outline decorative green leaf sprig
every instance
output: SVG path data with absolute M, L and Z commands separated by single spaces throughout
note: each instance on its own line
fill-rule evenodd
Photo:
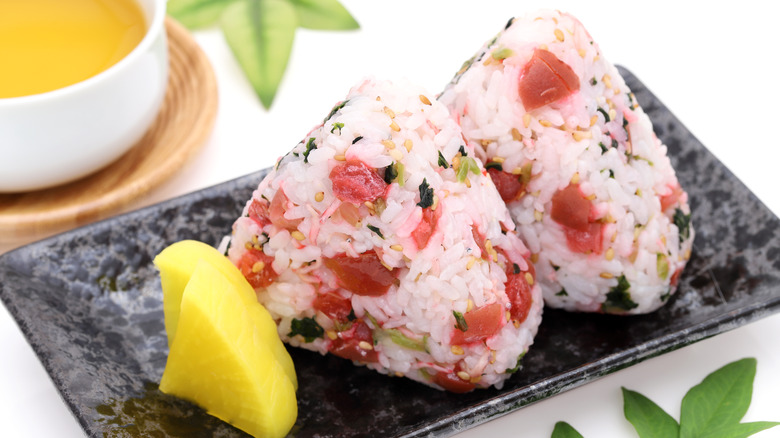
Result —
M 740 438 L 747 437 L 780 424 L 776 422 L 758 422 L 740 423 L 750 405 L 757 362 L 754 358 L 745 358 L 726 365 L 710 374 L 699 384 L 690 389 L 682 400 L 680 419 L 679 423 L 656 404 L 638 392 L 622 388 L 625 417 L 634 427 L 640 438 Z M 551 438 L 583 438 L 581 434 L 566 422 L 558 422 L 555 426 Z
M 219 25 L 229 46 L 264 107 L 270 108 L 287 67 L 294 40 L 295 32 L 298 27 L 315 30 L 347 30 L 358 29 L 359 25 L 349 12 L 336 0 L 169 0 L 167 12 L 189 29 L 196 29 Z

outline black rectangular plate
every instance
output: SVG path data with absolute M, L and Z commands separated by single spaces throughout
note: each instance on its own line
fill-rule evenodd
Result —
M 290 348 L 299 375 L 299 416 L 292 433 L 298 438 L 320 436 L 446 436 L 631 365 L 769 315 L 780 308 L 780 227 L 777 219 L 733 174 L 728 171 L 632 73 L 620 68 L 628 84 L 653 121 L 657 134 L 666 144 L 682 185 L 689 192 L 697 235 L 692 258 L 681 279 L 679 291 L 663 309 L 649 315 L 626 317 L 569 313 L 547 309 L 535 343 L 523 361 L 523 367 L 501 390 L 489 389 L 456 396 L 409 381 L 380 375 L 342 359 Z M 181 239 L 195 239 L 216 245 L 226 233 L 266 171 L 261 172 L 79 229 L 19 249 L 0 257 L 0 297 L 16 320 L 73 413 L 90 436 L 243 436 L 241 432 L 211 417 L 190 404 L 162 394 L 156 387 L 165 365 L 167 347 L 158 274 L 152 264 L 153 257 L 166 246 Z

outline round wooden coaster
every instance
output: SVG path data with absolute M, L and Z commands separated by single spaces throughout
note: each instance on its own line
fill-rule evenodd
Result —
M 107 217 L 168 179 L 198 151 L 212 131 L 216 115 L 218 101 L 216 80 L 209 61 L 188 31 L 169 16 L 166 20 L 170 64 L 167 90 L 158 116 L 142 139 L 118 160 L 94 174 L 65 185 L 26 193 L 0 194 L 0 244 L 30 241 Z

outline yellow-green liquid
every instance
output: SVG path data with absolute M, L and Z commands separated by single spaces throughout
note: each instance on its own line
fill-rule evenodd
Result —
M 142 10 L 135 0 L 0 0 L 0 98 L 16 97 L 42 93 L 65 87 L 87 79 L 105 70 L 119 61 L 134 49 L 143 38 L 146 31 L 146 21 Z

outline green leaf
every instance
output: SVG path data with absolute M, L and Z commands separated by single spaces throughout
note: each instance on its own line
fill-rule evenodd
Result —
M 167 13 L 173 17 L 186 27 L 190 29 L 197 29 L 207 27 L 216 24 L 224 10 L 232 3 L 234 3 L 238 0 L 169 0 L 167 3 Z
M 566 422 L 559 421 L 555 425 L 554 429 L 552 433 L 551 438 L 584 438 L 579 432 Z
M 625 418 L 632 424 L 641 438 L 662 438 L 677 437 L 679 433 L 679 426 L 677 421 L 656 404 L 646 397 L 639 393 L 625 388 L 621 388 L 623 393 Z
M 699 438 L 710 437 L 712 433 L 725 427 L 732 427 L 738 424 L 747 411 L 752 397 L 752 388 L 756 370 L 756 360 L 752 358 L 746 358 L 728 364 L 710 374 L 699 384 L 690 389 L 682 400 L 680 420 L 680 438 Z
M 286 0 L 243 0 L 230 4 L 224 11 L 221 18 L 221 27 L 228 44 L 236 57 L 244 72 L 266 109 L 271 106 L 286 68 L 292 48 L 297 22 L 297 17 L 294 7 Z
M 748 437 L 754 434 L 773 427 L 779 425 L 780 423 L 774 422 L 753 422 L 751 423 L 738 423 L 712 430 L 708 430 L 704 436 L 708 438 L 741 438 Z
M 346 30 L 357 29 L 360 27 L 358 23 L 347 10 L 336 0 L 288 0 L 294 7 L 297 13 L 299 25 L 304 28 L 318 30 Z

